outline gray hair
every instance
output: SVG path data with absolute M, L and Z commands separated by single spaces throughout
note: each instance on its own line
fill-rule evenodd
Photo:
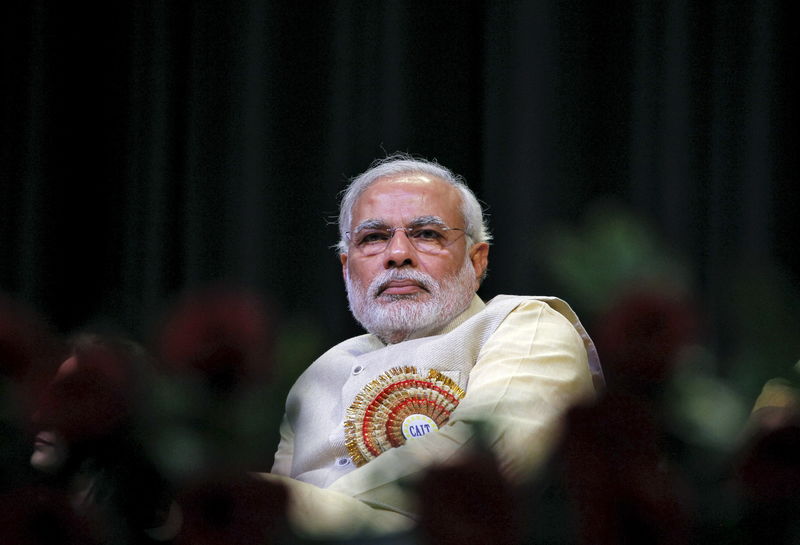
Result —
M 348 248 L 346 233 L 350 227 L 352 219 L 352 209 L 358 199 L 366 189 L 381 178 L 406 174 L 427 174 L 447 182 L 456 188 L 461 196 L 461 211 L 465 224 L 465 232 L 469 240 L 474 243 L 491 241 L 491 236 L 481 204 L 466 184 L 463 178 L 435 161 L 417 158 L 407 154 L 398 153 L 375 161 L 371 164 L 369 169 L 354 178 L 345 190 L 341 201 L 338 221 L 340 236 L 338 250 L 342 253 L 346 253 Z

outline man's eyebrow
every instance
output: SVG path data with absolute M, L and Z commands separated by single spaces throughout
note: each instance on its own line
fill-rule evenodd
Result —
M 428 225 L 433 225 L 444 226 L 446 225 L 442 218 L 438 216 L 429 215 L 415 218 L 408 223 L 405 227 L 418 227 Z M 371 218 L 362 222 L 353 229 L 352 233 L 357 233 L 365 229 L 387 229 L 391 227 L 383 220 L 375 218 Z
M 421 216 L 414 219 L 408 223 L 407 227 L 417 227 L 427 225 L 433 225 L 444 226 L 446 225 L 442 218 L 438 216 L 428 215 L 430 216 Z
M 383 220 L 372 218 L 373 219 L 368 219 L 362 222 L 354 228 L 352 232 L 357 233 L 362 230 L 367 229 L 386 229 L 389 227 Z

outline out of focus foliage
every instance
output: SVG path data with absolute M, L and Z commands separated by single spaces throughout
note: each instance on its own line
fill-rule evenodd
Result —
M 796 514 L 800 501 L 800 342 L 792 314 L 798 303 L 798 292 L 773 262 L 742 257 L 726 266 L 726 274 L 710 280 L 714 288 L 702 294 L 690 272 L 698 270 L 647 226 L 647 222 L 618 205 L 597 205 L 579 227 L 555 229 L 546 241 L 552 259 L 544 263 L 568 300 L 577 306 L 596 341 L 609 386 L 595 405 L 575 408 L 569 416 L 566 443 L 555 457 L 550 476 L 535 485 L 538 507 L 545 516 L 533 524 L 533 533 L 544 543 L 797 543 L 800 537 Z M 562 521 L 555 529 L 549 526 L 548 516 Z M 559 532 L 558 527 L 574 527 L 570 532 Z
M 664 409 L 672 416 L 675 429 L 688 440 L 710 448 L 727 450 L 736 447 L 739 433 L 762 386 L 771 378 L 782 377 L 790 381 L 799 381 L 793 366 L 800 356 L 800 340 L 792 314 L 800 302 L 800 294 L 775 264 L 762 260 L 730 263 L 724 276 L 712 279 L 716 298 L 697 289 L 700 272 L 678 250 L 652 229 L 647 221 L 619 203 L 603 201 L 591 208 L 578 226 L 554 228 L 546 237 L 549 258 L 543 263 L 556 283 L 562 287 L 561 295 L 580 309 L 582 318 L 590 327 L 590 333 L 601 327 L 607 311 L 615 304 L 634 293 L 646 293 L 684 302 L 695 314 L 699 334 L 681 350 L 669 382 L 662 386 L 669 400 Z
M 633 288 L 643 289 L 651 287 L 662 293 L 685 293 L 692 285 L 691 272 L 684 260 L 661 242 L 646 223 L 619 204 L 603 202 L 591 208 L 579 227 L 556 226 L 545 236 L 546 255 L 541 264 L 564 290 L 561 295 L 594 317 Z
M 255 293 L 227 286 L 193 291 L 166 305 L 163 316 L 153 318 L 151 338 L 137 342 L 107 332 L 64 339 L 48 328 L 44 319 L 20 303 L 3 298 L 0 303 L 0 509 L 5 515 L 0 526 L 0 543 L 40 544 L 63 543 L 133 544 L 154 543 L 144 531 L 150 522 L 167 516 L 170 497 L 182 505 L 183 530 L 171 543 L 298 543 L 285 526 L 286 493 L 281 486 L 252 478 L 252 472 L 269 471 L 279 438 L 278 429 L 288 387 L 301 370 L 322 351 L 321 336 L 310 320 L 286 319 Z M 67 446 L 67 461 L 51 475 L 32 470 L 30 461 L 37 433 L 56 430 Z M 71 490 L 82 478 L 93 481 L 91 497 L 75 503 Z
M 422 512 L 416 532 L 380 539 L 350 539 L 346 543 L 418 544 L 431 543 L 578 544 L 799 543 L 800 535 L 800 341 L 792 315 L 799 302 L 796 288 L 772 262 L 746 260 L 728 265 L 726 275 L 713 279 L 713 294 L 700 289 L 695 266 L 626 208 L 606 203 L 593 209 L 576 228 L 560 226 L 546 237 L 549 259 L 543 262 L 596 341 L 608 385 L 593 403 L 571 408 L 566 417 L 563 437 L 545 468 L 529 482 L 515 487 L 503 481 L 490 450 L 482 447 L 447 467 L 435 467 L 417 483 Z M 327 347 L 313 317 L 285 317 L 254 293 L 230 288 L 191 292 L 168 306 L 141 347 L 147 355 L 133 373 L 119 375 L 131 362 L 94 351 L 76 355 L 78 372 L 63 376 L 68 343 L 48 328 L 45 320 L 15 301 L 0 299 L 0 543 L 152 543 L 135 531 L 119 533 L 134 512 L 138 520 L 153 516 L 150 499 L 176 498 L 184 508 L 184 528 L 172 543 L 305 543 L 286 526 L 286 492 L 284 487 L 253 479 L 251 472 L 270 470 L 286 393 L 299 373 Z M 109 493 L 98 501 L 116 501 L 99 534 L 92 518 L 71 508 L 67 489 L 32 472 L 29 462 L 33 438 L 42 422 L 63 422 L 63 404 L 72 406 L 71 438 L 82 438 L 82 454 L 92 461 Z

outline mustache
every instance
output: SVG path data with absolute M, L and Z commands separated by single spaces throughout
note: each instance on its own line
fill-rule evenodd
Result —
M 417 271 L 408 270 L 402 271 L 393 269 L 385 271 L 376 277 L 371 283 L 368 292 L 369 296 L 373 298 L 379 296 L 388 287 L 391 282 L 400 281 L 411 281 L 415 283 L 423 289 L 430 292 L 433 287 L 437 285 L 436 281 L 430 275 Z

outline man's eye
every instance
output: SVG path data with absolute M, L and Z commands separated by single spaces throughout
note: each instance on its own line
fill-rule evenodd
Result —
M 434 229 L 427 228 L 425 229 L 419 229 L 414 231 L 411 235 L 415 238 L 426 240 L 437 240 L 443 237 L 442 233 Z
M 367 244 L 385 241 L 389 238 L 387 233 L 378 231 L 376 232 L 371 232 L 365 233 L 361 236 L 359 240 L 359 244 Z

